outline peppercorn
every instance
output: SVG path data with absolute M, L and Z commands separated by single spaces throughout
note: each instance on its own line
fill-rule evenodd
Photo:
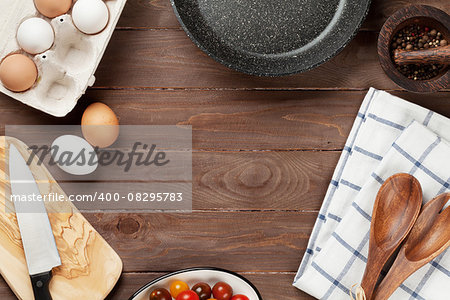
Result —
M 412 24 L 402 29 L 394 35 L 391 45 L 391 54 L 394 55 L 395 50 L 407 50 L 405 51 L 419 50 L 433 48 L 447 45 L 448 41 L 443 38 L 442 34 L 435 29 Z M 411 80 L 427 80 L 437 76 L 444 67 L 444 66 L 435 64 L 427 65 L 419 65 L 411 64 L 409 65 L 401 65 L 403 66 L 395 65 L 398 71 Z

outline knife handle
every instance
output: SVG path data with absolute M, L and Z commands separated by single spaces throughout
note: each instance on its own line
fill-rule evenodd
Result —
M 52 277 L 52 271 L 50 270 L 51 271 L 41 273 L 34 275 L 30 275 L 35 300 L 52 300 L 51 293 L 50 295 L 49 288 L 49 283 Z

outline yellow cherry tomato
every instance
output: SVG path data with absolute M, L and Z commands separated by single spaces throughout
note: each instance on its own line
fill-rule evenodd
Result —
M 181 292 L 189 290 L 189 288 L 188 284 L 182 281 L 175 281 L 171 284 L 170 288 L 170 292 L 172 296 L 172 297 L 176 298 Z

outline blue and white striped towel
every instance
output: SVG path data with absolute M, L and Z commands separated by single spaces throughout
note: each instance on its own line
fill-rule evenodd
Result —
M 411 173 L 421 182 L 425 201 L 429 201 L 437 194 L 450 190 L 450 147 L 446 140 L 450 140 L 450 120 L 433 112 L 378 90 L 370 89 L 363 102 L 335 171 L 310 239 L 307 249 L 293 285 L 320 299 L 348 299 L 348 292 L 352 285 L 361 281 L 367 257 L 371 213 L 376 194 L 383 181 L 390 176 L 399 172 Z M 394 293 L 391 299 L 417 299 L 436 300 L 445 299 L 450 293 L 450 252 L 443 254 L 414 274 Z

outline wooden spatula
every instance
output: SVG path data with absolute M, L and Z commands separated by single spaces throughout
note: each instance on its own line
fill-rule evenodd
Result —
M 425 205 L 404 244 L 401 248 L 397 257 L 385 278 L 382 281 L 376 291 L 373 299 L 378 300 L 384 300 L 389 298 L 390 296 L 401 284 L 405 280 L 414 272 L 435 258 L 450 246 L 450 206 L 443 210 L 442 209 L 450 198 L 450 193 L 446 193 L 438 196 Z
M 420 184 L 416 178 L 409 174 L 399 173 L 388 178 L 381 187 L 377 195 L 374 206 L 371 223 L 368 260 L 361 285 L 363 289 L 367 299 L 371 299 L 376 284 L 382 269 L 388 260 L 397 249 L 410 231 L 419 214 L 422 203 L 422 192 Z

